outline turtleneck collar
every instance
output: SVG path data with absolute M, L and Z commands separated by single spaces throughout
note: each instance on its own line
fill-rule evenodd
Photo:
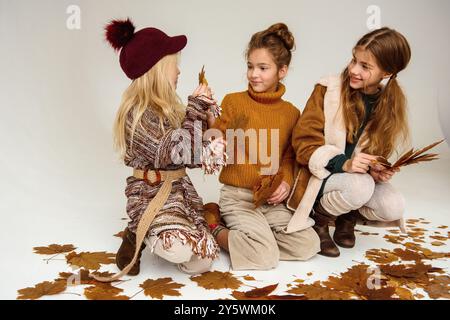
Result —
M 279 83 L 276 92 L 270 92 L 261 93 L 255 92 L 252 88 L 250 84 L 248 87 L 248 93 L 252 99 L 260 103 L 267 104 L 272 104 L 277 102 L 280 101 L 286 90 L 285 86 L 281 83 Z

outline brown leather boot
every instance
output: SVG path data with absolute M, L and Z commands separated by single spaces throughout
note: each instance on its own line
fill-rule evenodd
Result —
M 329 223 L 336 220 L 336 217 L 328 213 L 322 206 L 318 201 L 313 208 L 313 213 L 312 217 L 316 224 L 313 227 L 320 239 L 320 244 L 321 250 L 318 254 L 329 257 L 337 257 L 340 255 L 340 251 L 333 241 L 329 233 Z
M 122 239 L 122 243 L 116 255 L 116 264 L 120 270 L 123 270 L 132 260 L 134 256 L 135 250 L 136 239 L 136 235 L 127 228 L 126 228 L 123 235 Z M 134 276 L 139 274 L 140 270 L 140 260 L 142 252 L 145 248 L 147 246 L 143 243 L 140 249 L 137 261 L 130 270 L 127 274 Z
M 355 234 L 354 229 L 356 224 L 357 218 L 357 211 L 351 211 L 350 213 L 344 214 L 340 216 L 336 219 L 335 224 L 336 228 L 333 237 L 335 243 L 341 247 L 346 248 L 353 248 L 355 244 Z

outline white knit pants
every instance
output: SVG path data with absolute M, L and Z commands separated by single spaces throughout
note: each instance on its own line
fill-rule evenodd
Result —
M 323 196 L 320 200 L 321 205 L 329 213 L 338 216 L 349 212 L 353 210 L 358 210 L 367 220 L 388 222 L 402 219 L 405 208 L 405 201 L 402 195 L 389 183 L 375 183 L 374 179 L 368 174 L 348 173 L 339 173 L 331 176 L 326 182 Z

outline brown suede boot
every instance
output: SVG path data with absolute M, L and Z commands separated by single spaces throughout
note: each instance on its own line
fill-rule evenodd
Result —
M 221 217 L 220 212 L 220 208 L 218 204 L 216 203 L 208 203 L 203 206 L 203 211 L 204 217 L 207 223 L 214 238 L 217 238 L 217 236 L 222 230 L 226 228 L 224 222 Z
M 123 235 L 122 239 L 122 243 L 116 255 L 116 264 L 120 270 L 123 270 L 132 260 L 134 256 L 135 251 L 136 239 L 136 235 L 127 228 L 126 228 Z M 140 249 L 137 261 L 130 270 L 127 274 L 134 276 L 139 274 L 140 270 L 140 260 L 142 252 L 146 246 L 144 242 Z
M 335 243 L 341 247 L 346 248 L 353 248 L 355 244 L 355 234 L 354 229 L 356 224 L 357 218 L 357 211 L 351 211 L 350 213 L 344 214 L 340 216 L 336 219 L 335 224 L 336 228 L 333 237 Z
M 336 219 L 336 217 L 328 213 L 322 206 L 318 201 L 313 208 L 313 213 L 312 217 L 316 224 L 313 227 L 320 239 L 320 244 L 321 250 L 318 254 L 329 257 L 337 257 L 340 255 L 340 251 L 333 241 L 329 233 L 329 228 L 328 226 L 330 222 L 334 222 Z

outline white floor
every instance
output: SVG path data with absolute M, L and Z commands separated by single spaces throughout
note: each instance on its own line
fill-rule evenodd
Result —
M 125 221 L 121 220 L 125 215 L 116 215 L 117 209 L 100 206 L 83 207 L 76 204 L 65 204 L 61 218 L 57 218 L 62 206 L 54 203 L 31 212 L 23 212 L 21 208 L 28 207 L 20 204 L 21 199 L 17 199 L 17 208 L 11 208 L 10 213 L 2 216 L 2 232 L 0 236 L 0 250 L 2 258 L 0 266 L 1 275 L 0 299 L 16 299 L 18 290 L 45 281 L 51 281 L 57 278 L 59 272 L 72 272 L 62 257 L 47 264 L 43 260 L 44 256 L 34 255 L 32 247 L 54 244 L 72 244 L 78 247 L 77 252 L 86 251 L 105 251 L 115 253 L 120 244 L 120 239 L 112 236 L 125 227 Z M 442 225 L 450 226 L 450 160 L 440 160 L 435 162 L 407 167 L 394 179 L 394 185 L 403 192 L 407 201 L 407 218 L 424 218 L 432 223 L 424 226 L 431 233 L 435 230 L 439 230 L 446 234 L 449 229 L 435 229 Z M 238 275 L 252 275 L 258 281 L 251 284 L 258 287 L 279 283 L 278 289 L 273 294 L 286 294 L 287 284 L 298 278 L 311 282 L 315 280 L 324 280 L 330 275 L 342 272 L 355 263 L 365 261 L 364 254 L 366 250 L 374 248 L 386 248 L 391 249 L 397 247 L 383 239 L 384 230 L 358 226 L 359 230 L 381 233 L 377 236 L 358 236 L 356 248 L 350 250 L 342 249 L 340 258 L 334 259 L 317 256 L 307 262 L 281 262 L 278 268 L 271 271 L 234 272 Z M 180 289 L 182 299 L 207 299 L 230 298 L 231 290 L 205 290 L 190 280 L 188 276 L 180 273 L 176 267 L 150 255 L 147 250 L 142 257 L 141 274 L 137 277 L 126 277 L 127 281 L 118 286 L 124 289 L 124 294 L 131 296 L 140 291 L 139 284 L 150 278 L 172 277 L 175 281 L 186 285 Z M 228 256 L 222 253 L 219 260 L 214 263 L 213 270 L 226 271 L 230 269 Z M 42 298 L 45 299 L 85 299 L 82 295 L 61 294 Z M 434 247 L 427 243 L 422 246 L 441 252 L 449 252 L 448 240 L 445 246 Z M 448 269 L 450 265 L 448 260 L 435 260 L 432 265 Z M 83 287 L 70 287 L 67 292 L 82 294 Z M 115 265 L 106 265 L 101 270 L 117 271 Z M 149 299 L 144 294 L 140 293 L 133 299 Z M 248 286 L 239 290 L 251 290 Z M 176 299 L 179 297 L 166 297 L 166 299 Z M 196 180 L 195 184 L 202 183 Z

